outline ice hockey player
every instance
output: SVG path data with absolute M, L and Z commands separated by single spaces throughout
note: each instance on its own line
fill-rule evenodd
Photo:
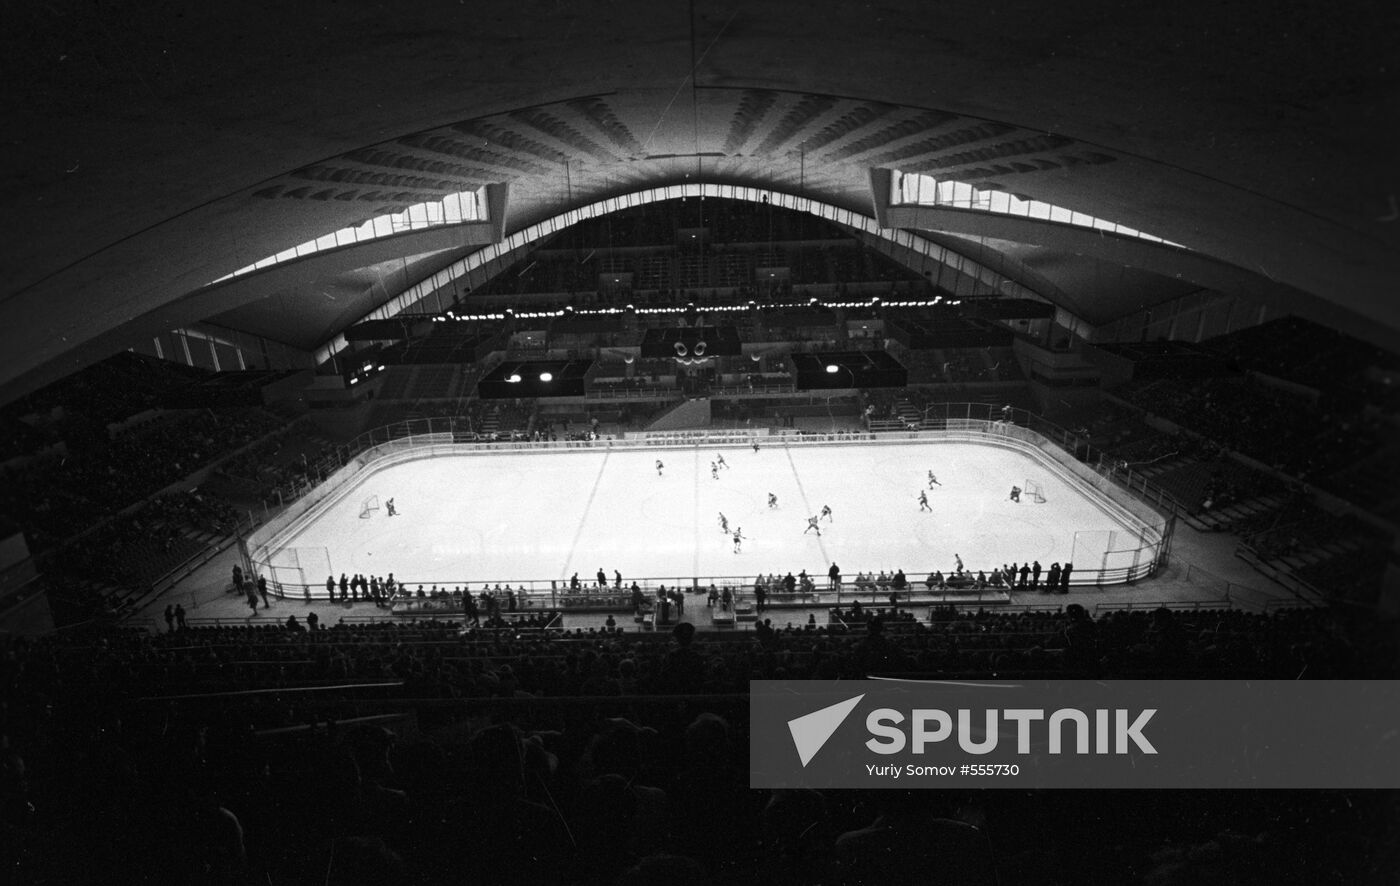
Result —
M 918 499 L 921 511 L 932 511 L 931 507 L 930 507 L 926 496 L 926 492 L 921 490 Z
M 741 552 L 741 544 L 744 539 L 741 527 L 736 527 L 736 528 L 732 535 L 734 547 L 733 549 L 736 554 Z
M 389 498 L 385 503 L 385 508 L 387 516 L 396 516 L 397 512 L 395 507 L 393 498 Z
M 722 533 L 728 534 L 729 532 L 727 517 L 721 512 L 719 515 L 719 523 Z
M 718 454 L 717 457 L 716 462 L 718 466 L 725 469 L 729 469 L 729 466 L 726 462 L 722 454 Z
M 663 471 L 664 465 L 662 461 L 658 459 L 655 463 L 656 471 L 657 469 L 658 476 L 663 476 Z
M 770 492 L 768 495 L 768 507 L 771 509 L 776 509 L 778 506 L 778 500 L 776 495 Z
M 1022 490 L 1019 486 L 1012 485 L 1010 493 L 1010 500 L 1019 504 Z
M 813 516 L 808 518 L 808 523 L 807 527 L 804 531 L 804 535 L 810 531 L 816 531 L 819 538 L 821 534 L 818 524 L 819 516 Z
M 830 522 L 834 522 L 832 514 L 832 511 L 828 505 L 824 505 L 819 516 Z
M 936 485 L 940 486 L 942 485 L 937 479 L 934 473 L 930 470 L 928 473 L 928 478 L 929 484 L 928 488 L 931 489 Z

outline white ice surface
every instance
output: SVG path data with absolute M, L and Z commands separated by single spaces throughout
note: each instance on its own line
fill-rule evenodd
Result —
M 1078 558 L 1077 570 L 1102 566 L 1105 532 L 1128 528 L 1086 490 L 1069 484 L 1025 455 L 988 445 L 920 441 L 893 445 L 764 446 L 756 453 L 747 448 L 559 451 L 436 457 L 398 464 L 376 471 L 297 529 L 282 545 L 297 548 L 309 574 L 326 558 L 331 573 L 393 574 L 402 582 L 447 584 L 545 582 L 620 570 L 626 579 L 743 577 L 803 570 L 824 577 L 833 559 L 848 578 L 859 572 L 902 569 L 913 579 L 954 568 L 957 553 L 970 571 L 1037 559 L 1043 566 Z M 1009 489 L 1030 479 L 1040 484 L 1047 503 L 1010 502 Z M 717 525 L 720 511 L 747 537 L 739 554 Z M 822 536 L 802 532 L 825 503 L 835 518 L 821 524 Z M 368 519 L 359 519 L 360 502 L 376 494 L 382 507 Z M 731 467 L 712 480 L 709 463 L 721 452 Z M 926 489 L 933 513 L 921 512 L 917 498 Z M 943 486 L 927 490 L 927 471 L 933 470 Z M 389 518 L 383 504 L 393 498 L 399 515 Z M 779 508 L 767 508 L 768 492 L 778 495 Z M 324 582 L 323 572 L 305 575 L 308 582 Z M 653 464 L 659 457 L 666 465 L 660 477 Z M 286 551 L 275 562 L 291 562 Z

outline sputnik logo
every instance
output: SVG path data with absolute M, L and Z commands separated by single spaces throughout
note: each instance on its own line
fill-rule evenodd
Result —
M 819 751 L 864 697 L 864 693 L 852 698 L 788 721 L 789 729 L 800 758 L 801 763 L 804 768 Z

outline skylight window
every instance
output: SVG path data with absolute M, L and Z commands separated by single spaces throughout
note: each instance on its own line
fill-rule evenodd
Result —
M 280 263 L 323 251 L 364 242 L 413 230 L 421 230 L 435 226 L 487 220 L 485 188 L 451 194 L 440 201 L 415 204 L 399 212 L 375 217 L 357 226 L 344 228 L 279 252 L 232 272 L 212 282 L 217 283 Z
M 1109 220 L 1101 219 L 1076 211 L 1035 200 L 1024 200 L 1003 191 L 978 189 L 969 184 L 918 173 L 896 173 L 893 180 L 893 205 L 938 206 L 992 212 L 1085 227 L 1180 248 L 1186 247 Z

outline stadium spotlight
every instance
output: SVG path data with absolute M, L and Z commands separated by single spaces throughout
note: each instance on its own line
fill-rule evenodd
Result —
M 834 364 L 829 364 L 825 368 L 825 372 L 835 374 L 839 369 L 838 365 Z
M 509 383 L 519 383 L 521 380 L 521 376 L 517 373 L 509 376 L 506 380 Z
M 385 367 L 384 363 L 377 366 L 377 371 L 384 371 L 386 367 Z
M 551 382 L 553 379 L 553 375 L 548 372 L 542 372 L 539 377 L 540 382 Z
M 357 377 L 352 377 L 350 380 L 350 384 L 353 385 L 357 383 L 358 383 L 359 378 Z

